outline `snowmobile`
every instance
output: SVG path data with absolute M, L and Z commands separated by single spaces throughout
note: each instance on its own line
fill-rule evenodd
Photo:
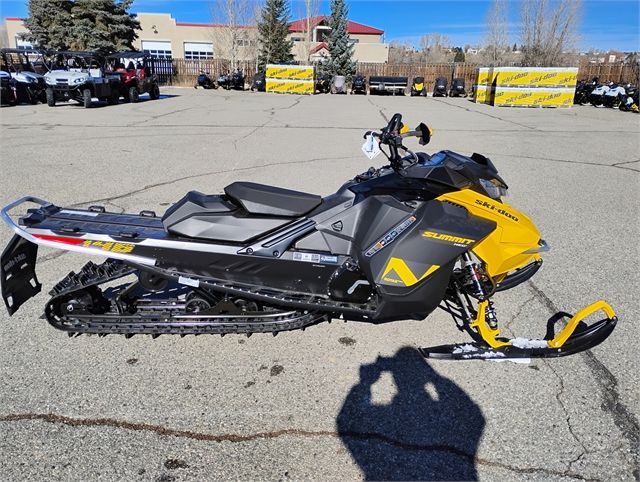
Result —
M 411 91 L 411 96 L 426 96 L 427 92 L 423 77 L 414 77 L 412 82 Z
M 193 88 L 201 87 L 206 90 L 209 89 L 216 89 L 217 87 L 214 81 L 210 78 L 209 73 L 202 70 L 200 72 L 196 79 L 196 83 Z
M 329 93 L 331 89 L 331 80 L 332 78 L 330 74 L 325 73 L 321 73 L 317 75 L 315 85 L 316 92 L 321 93 Z
M 617 108 L 620 104 L 622 99 L 626 94 L 625 88 L 621 85 L 617 84 L 612 84 L 609 89 L 604 95 L 602 101 L 602 106 L 610 108 Z
M 359 94 L 366 95 L 367 91 L 367 87 L 366 78 L 360 74 L 356 74 L 353 79 L 350 94 Z
M 434 87 L 433 93 L 433 97 L 446 97 L 447 95 L 447 80 L 443 77 L 438 77 L 435 82 Z
M 603 104 L 604 97 L 613 85 L 613 82 L 606 84 L 598 84 L 589 95 L 588 100 L 593 106 L 597 107 Z
M 228 71 L 220 74 L 217 79 L 217 85 L 222 88 L 228 90 L 230 89 L 230 82 L 231 76 Z
M 630 83 L 625 86 L 625 94 L 622 98 L 620 103 L 619 110 L 624 111 L 639 112 L 638 105 L 639 105 L 638 98 L 638 87 Z
M 330 90 L 331 94 L 347 94 L 346 78 L 345 76 L 335 75 L 332 78 Z
M 588 103 L 591 92 L 595 89 L 598 84 L 598 79 L 599 78 L 595 77 L 591 80 L 581 80 L 577 83 L 574 96 L 574 104 L 580 105 Z
M 251 87 L 251 91 L 266 92 L 266 76 L 265 72 L 258 72 L 254 74 L 253 81 Z
M 458 96 L 462 97 L 466 96 L 465 85 L 465 80 L 462 78 L 454 78 L 452 82 L 451 88 L 449 94 L 450 97 L 458 97 Z
M 411 131 L 396 113 L 382 130 L 366 132 L 363 150 L 370 159 L 383 152 L 390 163 L 359 174 L 326 197 L 255 183 L 236 181 L 214 196 L 191 191 L 160 216 L 146 209 L 138 214 L 108 212 L 100 205 L 86 209 L 64 208 L 30 195 L 17 200 L 0 210 L 1 217 L 15 233 L 0 258 L 1 293 L 10 316 L 42 289 L 35 270 L 39 245 L 106 258 L 100 265 L 90 260 L 80 271 L 70 273 L 51 289 L 44 316 L 52 326 L 69 334 L 152 334 L 247 334 L 302 329 L 321 322 L 342 319 L 376 324 L 408 319 L 423 320 L 438 307 L 450 314 L 460 330 L 468 333 L 473 342 L 420 349 L 423 356 L 450 359 L 505 359 L 564 356 L 590 349 L 605 340 L 617 324 L 615 312 L 605 301 L 597 301 L 572 316 L 561 311 L 548 321 L 546 337 L 536 340 L 502 337 L 493 297 L 530 279 L 542 265 L 541 253 L 549 249 L 533 222 L 523 213 L 502 200 L 508 188 L 490 159 L 474 152 L 470 157 L 446 150 L 435 153 L 414 152 L 404 145 L 405 138 L 416 137 L 421 145 L 429 144 L 433 131 L 423 123 Z M 26 203 L 36 204 L 15 221 L 9 211 Z M 589 326 L 581 320 L 601 310 L 605 317 Z

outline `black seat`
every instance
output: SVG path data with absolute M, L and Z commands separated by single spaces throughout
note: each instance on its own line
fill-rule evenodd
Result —
M 228 186 L 224 190 L 226 195 L 241 206 L 248 212 L 254 214 L 293 217 L 301 216 L 318 206 L 322 200 L 321 196 L 256 183 L 246 182 L 235 182 Z

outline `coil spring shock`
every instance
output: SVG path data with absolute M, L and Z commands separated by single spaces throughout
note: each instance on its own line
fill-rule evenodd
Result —
M 490 328 L 495 329 L 498 327 L 498 321 L 493 303 L 489 298 L 495 293 L 496 286 L 491 277 L 485 274 L 485 278 L 491 283 L 491 288 L 489 292 L 485 288 L 485 281 L 483 281 L 484 270 L 479 267 L 477 263 L 474 263 L 468 252 L 463 254 L 463 262 L 462 266 L 463 274 L 463 284 L 468 294 L 480 301 L 487 301 L 486 316 L 486 321 Z

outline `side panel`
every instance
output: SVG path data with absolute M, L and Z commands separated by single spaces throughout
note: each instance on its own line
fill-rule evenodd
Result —
M 422 319 L 438 306 L 448 284 L 452 269 L 458 257 L 479 240 L 484 238 L 495 229 L 495 223 L 472 216 L 464 208 L 437 201 L 427 201 L 397 224 L 392 225 L 378 239 L 364 233 L 358 256 L 360 265 L 368 278 L 378 285 L 378 290 L 383 299 L 378 316 L 383 320 L 413 317 Z
M 540 255 L 536 253 L 540 246 L 541 235 L 533 222 L 523 213 L 515 209 L 508 204 L 494 200 L 469 189 L 444 194 L 437 199 L 452 202 L 465 208 L 473 215 L 495 222 L 497 226 L 496 230 L 481 242 L 473 247 L 473 252 L 486 263 L 487 271 L 490 276 L 495 277 L 506 275 L 508 272 L 524 266 L 533 261 L 540 260 Z

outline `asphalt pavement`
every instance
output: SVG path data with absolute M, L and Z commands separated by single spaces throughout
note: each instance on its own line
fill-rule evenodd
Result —
M 584 105 L 565 110 L 496 108 L 460 99 L 323 95 L 305 96 L 166 88 L 160 100 L 85 109 L 73 103 L 0 108 L 0 205 L 30 193 L 66 207 L 102 204 L 115 212 L 163 211 L 190 189 L 215 194 L 235 180 L 253 181 L 326 195 L 372 164 L 361 152 L 363 131 L 382 127 L 394 112 L 401 112 L 409 126 L 423 121 L 436 130 L 428 152 L 444 149 L 489 155 L 509 185 L 509 202 L 531 216 L 552 248 L 533 280 L 494 298 L 505 334 L 541 337 L 547 319 L 558 310 L 573 312 L 600 298 L 610 302 L 621 320 L 611 337 L 592 351 L 570 357 L 521 363 L 423 361 L 415 348 L 465 340 L 446 313 L 436 312 L 424 321 L 402 321 L 379 326 L 335 321 L 280 335 L 159 337 L 85 336 L 69 338 L 40 319 L 48 290 L 70 271 L 82 267 L 84 257 L 41 248 L 37 270 L 45 289 L 11 318 L 0 312 L 0 478 L 7 480 L 319 480 L 387 479 L 404 480 L 639 480 L 640 346 L 638 303 L 640 263 L 639 240 L 640 115 Z M 0 244 L 10 241 L 10 230 L 0 226 Z

